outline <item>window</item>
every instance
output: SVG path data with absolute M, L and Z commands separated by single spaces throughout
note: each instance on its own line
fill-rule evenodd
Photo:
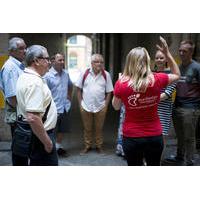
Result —
M 73 52 L 71 54 L 70 52 L 69 59 L 69 68 L 73 68 L 77 67 L 78 62 L 77 59 L 77 54 Z
M 77 36 L 73 36 L 69 38 L 69 43 L 72 44 L 77 44 Z

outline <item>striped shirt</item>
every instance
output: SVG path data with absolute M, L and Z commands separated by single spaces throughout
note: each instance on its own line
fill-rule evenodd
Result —
M 160 118 L 161 125 L 163 130 L 162 133 L 164 135 L 168 135 L 168 132 L 171 125 L 172 110 L 173 104 L 172 95 L 176 88 L 176 84 L 174 83 L 167 86 L 167 87 L 161 90 L 161 93 L 165 93 L 168 97 L 168 98 L 164 100 L 159 102 L 158 107 L 158 114 Z M 169 75 L 170 72 L 171 71 L 167 70 L 163 72 Z

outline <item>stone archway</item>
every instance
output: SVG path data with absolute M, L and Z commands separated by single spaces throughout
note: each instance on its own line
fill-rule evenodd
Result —
M 84 35 L 76 34 L 78 35 L 73 35 L 69 37 L 66 41 L 66 47 L 65 51 L 66 61 L 66 66 L 68 70 L 70 77 L 73 83 L 75 83 L 81 72 L 82 71 L 86 68 L 90 67 L 92 51 L 92 40 L 88 37 Z

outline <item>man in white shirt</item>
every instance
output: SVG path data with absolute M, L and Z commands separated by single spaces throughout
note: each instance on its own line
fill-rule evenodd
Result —
M 58 165 L 58 161 L 56 149 L 55 144 L 55 136 L 54 129 L 56 125 L 57 117 L 57 110 L 50 91 L 45 81 L 42 77 L 49 69 L 50 59 L 46 48 L 42 46 L 38 45 L 33 45 L 28 48 L 26 53 L 26 57 L 25 59 L 28 67 L 24 71 L 24 72 L 19 78 L 17 82 L 16 90 L 17 104 L 17 111 L 18 115 L 22 115 L 23 119 L 29 123 L 33 133 L 30 158 L 30 165 L 35 166 L 41 166 Z M 47 114 L 46 119 L 42 120 L 46 112 Z
M 86 154 L 92 147 L 92 130 L 94 122 L 95 137 L 95 141 L 96 149 L 98 153 L 102 153 L 102 148 L 103 140 L 102 129 L 104 124 L 104 120 L 106 115 L 109 102 L 111 97 L 111 93 L 113 90 L 113 86 L 111 78 L 109 73 L 104 70 L 104 60 L 102 54 L 93 54 L 91 61 L 91 67 L 81 74 L 75 85 L 77 86 L 77 95 L 84 128 L 84 139 L 85 147 L 81 153 L 82 154 Z

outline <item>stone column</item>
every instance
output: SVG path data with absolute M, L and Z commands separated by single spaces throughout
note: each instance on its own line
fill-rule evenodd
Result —
M 180 64 L 181 60 L 180 62 L 179 53 L 179 46 L 182 39 L 182 34 L 176 33 L 172 33 L 170 34 L 171 36 L 171 45 L 169 46 L 170 50 L 170 51 L 172 54 L 177 63 Z
M 4 98 L 2 93 L 0 90 L 0 141 L 4 140 L 10 140 L 11 138 L 10 127 L 5 123 L 4 122 Z M 0 68 L 1 68 L 6 60 L 7 60 L 8 56 L 8 44 L 9 34 L 5 34 L 0 34 Z
M 200 34 L 196 34 L 196 38 L 195 43 L 196 47 L 194 55 L 195 61 L 196 59 L 199 63 L 200 61 Z

